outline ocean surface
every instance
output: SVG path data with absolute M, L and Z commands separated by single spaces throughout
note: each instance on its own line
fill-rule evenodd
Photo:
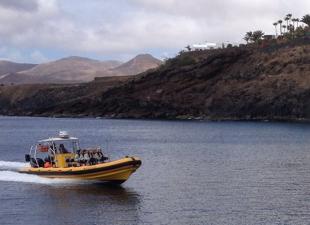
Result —
M 135 224 L 158 224 L 193 225 L 202 224 L 221 225 L 292 224 L 310 224 L 310 124 L 306 123 L 238 122 L 211 122 L 124 120 L 34 118 L 20 117 L 0 117 L 0 224 L 49 225 Z M 32 175 L 19 174 L 15 170 L 24 165 L 24 155 L 37 140 L 56 135 L 59 130 L 66 130 L 71 134 L 80 138 L 82 147 L 93 146 L 102 146 L 107 154 L 113 159 L 129 155 L 142 157 L 142 167 L 125 183 L 119 187 L 105 185 L 96 183 L 88 184 L 76 182 L 42 178 Z

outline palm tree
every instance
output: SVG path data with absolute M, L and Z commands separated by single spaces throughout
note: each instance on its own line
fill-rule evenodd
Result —
M 278 23 L 276 22 L 272 24 L 274 25 L 272 26 L 275 26 L 275 30 L 276 38 L 278 36 L 277 31 L 277 27 Z
M 258 31 L 254 31 L 252 34 L 251 40 L 256 43 L 257 43 L 261 40 L 264 35 L 264 34 L 261 30 L 256 30 Z
M 247 42 L 248 45 L 248 42 L 252 39 L 253 33 L 254 32 L 250 31 L 248 33 L 247 31 L 243 39 Z
M 289 25 L 289 21 L 290 19 L 287 15 L 284 19 L 286 22 L 286 26 L 288 26 Z
M 288 26 L 284 25 L 281 27 L 284 29 L 284 33 L 286 33 L 286 31 L 285 31 L 287 27 Z
M 280 20 L 279 19 L 278 23 L 280 26 L 280 33 L 282 36 L 282 22 L 284 21 Z
M 287 22 L 287 28 L 289 25 L 289 23 L 292 17 L 292 14 L 287 14 L 285 18 L 285 19 Z
M 294 32 L 294 27 L 291 23 L 287 28 L 287 31 L 291 34 L 295 33 Z
M 191 51 L 191 46 L 189 45 L 185 47 L 188 51 Z
M 297 19 L 296 18 L 292 18 L 291 20 L 293 23 L 293 30 L 295 30 L 295 22 L 297 22 Z
M 298 24 L 300 21 L 300 19 L 298 18 L 296 18 L 296 24 L 297 22 L 296 28 L 298 28 Z
M 308 24 L 306 25 L 310 27 L 310 14 L 308 14 L 304 16 L 303 17 L 301 21 L 302 22 L 306 24 Z

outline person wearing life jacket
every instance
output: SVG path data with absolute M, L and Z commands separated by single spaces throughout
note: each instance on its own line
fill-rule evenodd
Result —
M 96 162 L 100 162 L 101 158 L 98 150 L 94 150 L 94 158 L 98 161 Z
M 85 161 L 86 159 L 86 164 L 89 165 L 91 165 L 90 159 L 91 161 L 91 155 L 90 151 L 86 151 L 85 155 L 84 156 Z
M 46 161 L 44 164 L 44 168 L 48 168 L 52 167 L 52 164 L 50 162 Z
M 89 152 L 89 158 L 90 156 L 89 163 L 91 165 L 95 165 L 99 162 L 98 161 L 95 156 L 95 152 L 94 154 L 95 151 L 96 150 Z
M 64 144 L 60 144 L 59 147 L 60 154 L 61 153 L 70 153 L 68 151 L 64 146 Z
M 98 152 L 98 154 L 97 152 L 99 159 L 100 157 L 100 162 L 104 162 L 104 161 L 108 160 L 108 157 L 104 156 L 104 155 L 100 149 Z
M 80 161 L 81 153 L 80 155 L 80 150 L 77 150 L 75 156 L 74 155 L 74 160 L 77 164 L 78 163 L 79 166 L 81 162 Z
M 84 149 L 81 155 L 80 160 L 81 164 L 86 165 L 87 165 L 88 161 L 89 161 L 89 157 L 87 151 L 85 150 Z

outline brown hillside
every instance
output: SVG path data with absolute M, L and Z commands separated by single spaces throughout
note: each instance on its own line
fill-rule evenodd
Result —
M 123 64 L 120 62 L 111 60 L 109 61 L 101 61 L 80 57 L 74 56 L 50 62 L 37 65 L 34 67 L 26 70 L 12 71 L 8 73 L 5 77 L 0 78 L 0 83 L 7 84 L 13 83 L 15 84 L 48 83 L 57 83 L 61 84 L 70 83 L 79 83 L 90 82 L 96 77 L 122 76 L 131 75 L 135 75 L 157 67 L 163 62 L 149 55 L 138 55 L 137 57 Z M 1 63 L 0 65 L 0 73 L 1 71 Z
M 0 79 L 6 76 L 7 74 L 11 73 L 15 73 L 25 70 L 27 70 L 32 68 L 37 65 L 36 64 L 32 64 L 18 63 L 7 61 L 2 60 L 1 62 L 0 60 Z
M 7 98 L 0 98 L 3 114 L 13 113 L 34 115 L 83 116 L 101 116 L 127 118 L 172 118 L 233 119 L 310 119 L 310 40 L 280 45 L 275 45 L 263 48 L 233 48 L 204 51 L 188 52 L 168 61 L 158 69 L 139 76 L 134 79 L 107 89 L 101 88 L 96 89 L 96 94 L 91 89 L 87 89 L 90 84 L 79 88 L 87 90 L 93 95 L 78 95 L 71 98 L 69 93 L 66 101 L 53 101 L 48 104 L 40 104 L 41 99 L 47 97 L 51 99 L 57 98 L 59 94 L 55 91 L 55 97 L 44 90 L 14 104 L 6 104 Z M 67 90 L 63 90 L 66 97 Z
M 143 54 L 139 55 L 127 62 L 113 69 L 112 70 L 113 73 L 124 75 L 134 75 L 147 71 L 147 70 L 156 68 L 162 64 L 162 61 L 155 58 L 152 55 L 148 54 Z

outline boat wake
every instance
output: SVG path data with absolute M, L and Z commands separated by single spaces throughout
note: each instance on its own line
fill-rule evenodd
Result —
M 28 163 L 17 162 L 5 161 L 0 161 L 0 171 L 16 171 L 23 167 L 25 167 L 29 165 Z
M 36 175 L 24 174 L 12 171 L 0 171 L 0 181 L 16 182 L 31 183 L 48 184 L 52 184 L 64 182 L 64 181 L 57 180 L 46 178 L 40 177 Z
M 24 174 L 17 172 L 21 168 L 29 165 L 28 163 L 16 162 L 4 161 L 0 161 L 0 181 L 15 182 L 31 183 L 46 184 L 50 185 L 55 184 L 72 184 L 83 183 L 83 181 L 74 180 L 68 179 L 56 179 L 46 178 L 35 175 L 28 174 Z

